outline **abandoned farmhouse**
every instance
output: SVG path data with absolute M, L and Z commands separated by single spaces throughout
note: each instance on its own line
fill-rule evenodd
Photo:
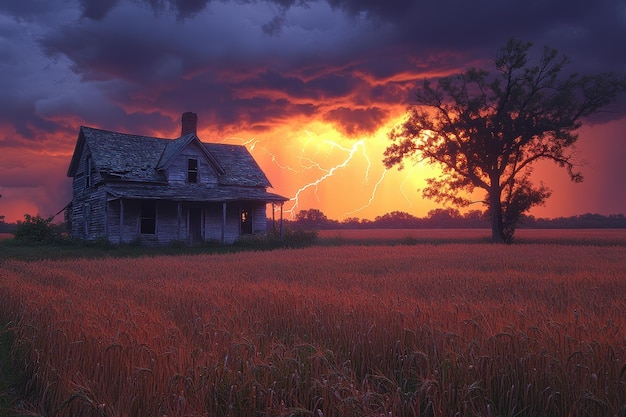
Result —
M 213 240 L 228 244 L 247 234 L 265 234 L 267 229 L 266 205 L 282 205 L 288 198 L 266 191 L 272 185 L 245 146 L 201 142 L 197 135 L 197 114 L 188 112 L 182 115 L 181 136 L 175 140 L 119 133 L 81 126 L 67 175 L 73 178 L 73 198 L 68 208 L 72 236 L 85 240 L 105 239 L 115 244 L 137 242 L 148 245 L 159 245 L 177 241 L 192 244 Z

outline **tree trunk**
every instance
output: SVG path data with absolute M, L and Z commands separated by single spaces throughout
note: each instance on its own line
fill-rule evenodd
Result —
M 490 193 L 489 191 L 490 207 L 491 224 L 492 232 L 492 239 L 493 243 L 505 243 L 503 232 L 502 207 L 500 199 L 500 192 L 499 187 L 492 187 Z

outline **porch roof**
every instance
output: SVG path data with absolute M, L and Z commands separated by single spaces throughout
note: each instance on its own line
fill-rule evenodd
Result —
M 265 188 L 261 187 L 222 186 L 210 187 L 199 187 L 194 184 L 176 186 L 157 184 L 147 184 L 146 183 L 133 185 L 127 184 L 109 184 L 105 186 L 105 190 L 115 198 L 142 199 L 155 199 L 193 202 L 216 202 L 239 201 L 254 201 L 271 203 L 275 203 L 288 201 L 289 199 L 280 195 L 267 192 Z

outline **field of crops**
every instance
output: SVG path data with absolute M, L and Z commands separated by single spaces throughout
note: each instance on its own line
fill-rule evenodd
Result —
M 15 356 L 27 374 L 32 415 L 81 416 L 297 416 L 621 416 L 626 415 L 626 245 L 538 244 L 499 246 L 481 243 L 314 247 L 305 249 L 213 255 L 23 262 L 11 259 L 0 264 L 0 321 L 14 331 Z
M 487 242 L 491 240 L 491 229 L 348 229 L 340 230 L 321 230 L 318 236 L 322 239 L 333 239 L 348 242 L 363 242 L 382 243 L 388 241 L 396 241 L 409 243 L 422 241 L 428 243 L 448 242 L 452 241 L 461 242 Z M 515 232 L 515 242 L 520 243 L 539 243 L 576 244 L 588 244 L 592 245 L 607 244 L 626 245 L 626 229 L 520 229 Z

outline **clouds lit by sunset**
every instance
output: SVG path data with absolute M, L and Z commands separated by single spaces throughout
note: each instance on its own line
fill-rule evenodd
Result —
M 421 217 L 438 205 L 420 197 L 425 178 L 437 172 L 427 164 L 407 164 L 403 170 L 385 170 L 382 160 L 391 128 L 401 122 L 416 85 L 424 79 L 454 73 L 472 66 L 490 69 L 495 51 L 511 36 L 535 43 L 537 55 L 546 44 L 571 57 L 570 69 L 585 73 L 612 72 L 626 75 L 626 57 L 621 40 L 626 39 L 626 7 L 621 0 L 604 1 L 593 5 L 568 2 L 444 2 L 332 0 L 254 0 L 244 1 L 52 0 L 44 2 L 4 2 L 0 7 L 0 90 L 0 213 L 10 222 L 22 219 L 24 213 L 49 216 L 61 210 L 71 199 L 71 180 L 65 177 L 80 125 L 135 134 L 175 138 L 180 134 L 180 116 L 187 110 L 198 114 L 198 135 L 202 141 L 245 144 L 265 172 L 277 193 L 292 199 L 284 205 L 287 213 L 317 207 L 332 219 L 372 218 L 398 209 Z M 548 164 L 538 166 L 534 174 L 554 191 L 546 205 L 530 213 L 542 217 L 568 216 L 590 212 L 609 214 L 626 212 L 626 138 L 626 98 L 622 99 L 581 128 L 578 150 L 585 180 L 582 184 L 571 184 L 565 171 Z

